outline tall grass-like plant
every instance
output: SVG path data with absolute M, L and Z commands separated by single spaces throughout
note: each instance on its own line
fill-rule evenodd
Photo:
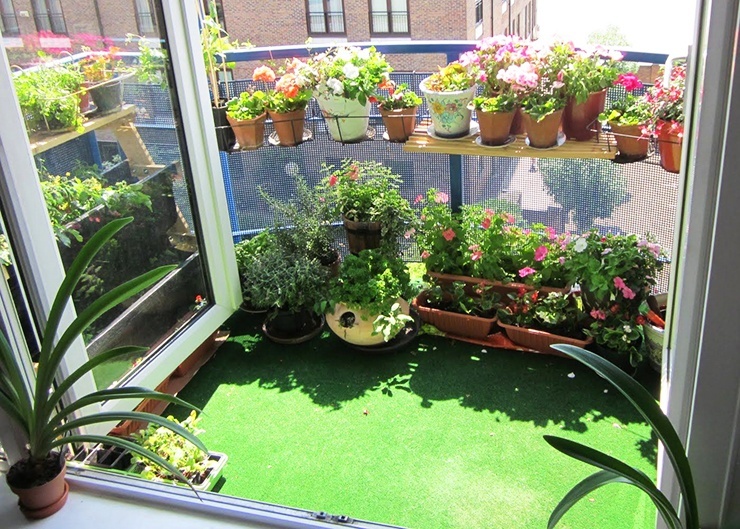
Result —
M 682 443 L 674 428 L 655 400 L 643 387 L 627 374 L 600 356 L 578 347 L 560 344 L 552 347 L 586 365 L 617 388 L 630 402 L 650 425 L 665 448 L 665 452 L 674 470 L 681 490 L 686 523 L 682 524 L 675 508 L 647 475 L 625 463 L 600 451 L 570 440 L 555 436 L 544 435 L 545 439 L 550 445 L 567 455 L 601 469 L 580 482 L 570 490 L 553 511 L 548 523 L 548 529 L 554 528 L 562 517 L 573 505 L 599 487 L 612 483 L 625 483 L 633 485 L 648 494 L 670 529 L 699 529 L 699 522 L 696 495 L 690 465 Z
M 25 436 L 27 441 L 27 457 L 11 466 L 7 479 L 9 484 L 18 488 L 28 488 L 41 484 L 52 477 L 41 474 L 45 462 L 56 457 L 52 451 L 74 443 L 103 443 L 124 448 L 149 459 L 166 469 L 180 480 L 187 483 L 187 479 L 178 469 L 156 454 L 128 440 L 112 436 L 75 433 L 78 429 L 94 424 L 126 420 L 150 422 L 170 429 L 205 451 L 203 443 L 183 427 L 163 417 L 149 413 L 130 411 L 97 412 L 76 419 L 74 413 L 87 406 L 105 401 L 121 399 L 155 399 L 195 408 L 178 398 L 142 387 L 111 388 L 98 391 L 80 397 L 70 404 L 63 404 L 62 399 L 71 386 L 102 363 L 118 357 L 146 353 L 147 347 L 121 346 L 104 352 L 88 360 L 55 386 L 55 381 L 60 365 L 71 345 L 88 327 L 109 310 L 153 285 L 174 269 L 175 265 L 159 267 L 126 282 L 104 294 L 82 311 L 66 329 L 60 327 L 63 313 L 80 278 L 101 249 L 114 235 L 134 219 L 128 217 L 115 220 L 102 227 L 85 245 L 69 268 L 56 296 L 44 327 L 35 381 L 31 385 L 24 382 L 24 367 L 4 336 L 0 332 L 0 406 Z

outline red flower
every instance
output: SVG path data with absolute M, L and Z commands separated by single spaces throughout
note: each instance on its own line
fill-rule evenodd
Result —
M 264 65 L 255 69 L 253 75 L 253 81 L 260 81 L 271 82 L 275 81 L 276 76 L 273 70 L 269 67 Z
M 491 225 L 491 219 L 490 217 L 486 217 L 482 222 L 481 225 L 484 229 L 488 229 Z
M 635 74 L 631 73 L 621 73 L 615 82 L 616 85 L 620 85 L 624 87 L 626 91 L 631 92 L 636 89 L 642 88 L 643 85 L 639 79 Z
M 642 315 L 638 315 L 640 316 L 637 316 L 636 321 L 635 319 L 636 324 L 641 325 L 645 324 L 646 320 L 645 319 Z
M 456 234 L 452 228 L 449 228 L 443 232 L 442 234 L 446 241 L 451 241 L 455 238 Z
M 334 186 L 336 185 L 338 179 L 336 175 L 331 175 L 328 182 L 329 186 L 333 187 Z

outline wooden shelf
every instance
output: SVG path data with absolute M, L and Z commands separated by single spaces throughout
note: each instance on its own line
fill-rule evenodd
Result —
M 508 145 L 500 147 L 493 147 L 483 146 L 476 143 L 476 136 L 452 140 L 444 140 L 433 138 L 427 134 L 427 124 L 423 123 L 415 129 L 414 133 L 404 145 L 403 150 L 407 152 L 416 152 L 476 156 L 514 157 L 537 158 L 583 158 L 614 159 L 617 153 L 616 142 L 611 134 L 601 133 L 593 140 L 581 142 L 570 140 L 565 141 L 561 146 L 549 149 L 539 149 L 528 147 L 525 142 L 526 135 L 518 135 L 515 141 Z
M 84 134 L 102 128 L 109 128 L 119 122 L 124 121 L 128 123 L 134 120 L 136 110 L 134 105 L 124 105 L 121 110 L 99 117 L 92 117 L 83 124 L 84 132 L 71 131 L 55 134 L 35 134 L 30 137 L 32 151 L 34 155 L 39 154 L 79 137 Z

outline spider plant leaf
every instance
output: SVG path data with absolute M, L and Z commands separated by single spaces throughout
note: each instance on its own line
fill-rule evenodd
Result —
M 603 358 L 589 351 L 571 345 L 557 344 L 553 348 L 583 363 L 612 384 L 621 392 L 651 426 L 664 446 L 666 454 L 672 465 L 682 492 L 686 518 L 686 528 L 691 529 L 698 529 L 699 525 L 697 499 L 690 465 L 683 445 L 670 420 L 666 417 L 653 397 L 637 382 L 621 370 Z

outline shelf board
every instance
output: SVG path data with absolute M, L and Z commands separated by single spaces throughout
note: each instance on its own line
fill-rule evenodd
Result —
M 481 146 L 476 143 L 476 136 L 452 140 L 444 140 L 433 138 L 427 134 L 427 123 L 423 123 L 415 129 L 414 133 L 404 145 L 403 150 L 407 152 L 415 152 L 445 154 L 479 156 L 542 158 L 583 158 L 614 159 L 617 153 L 616 142 L 611 134 L 601 133 L 593 140 L 580 142 L 572 140 L 568 140 L 561 146 L 549 149 L 539 149 L 528 147 L 525 142 L 526 135 L 518 135 L 515 141 L 508 145 L 500 147 Z
M 135 115 L 135 106 L 130 104 L 123 106 L 121 110 L 103 116 L 90 118 L 83 124 L 84 132 L 71 131 L 55 134 L 35 134 L 30 137 L 32 153 L 35 155 L 42 153 L 89 132 L 99 129 L 108 127 L 122 120 L 128 121 L 132 121 Z

